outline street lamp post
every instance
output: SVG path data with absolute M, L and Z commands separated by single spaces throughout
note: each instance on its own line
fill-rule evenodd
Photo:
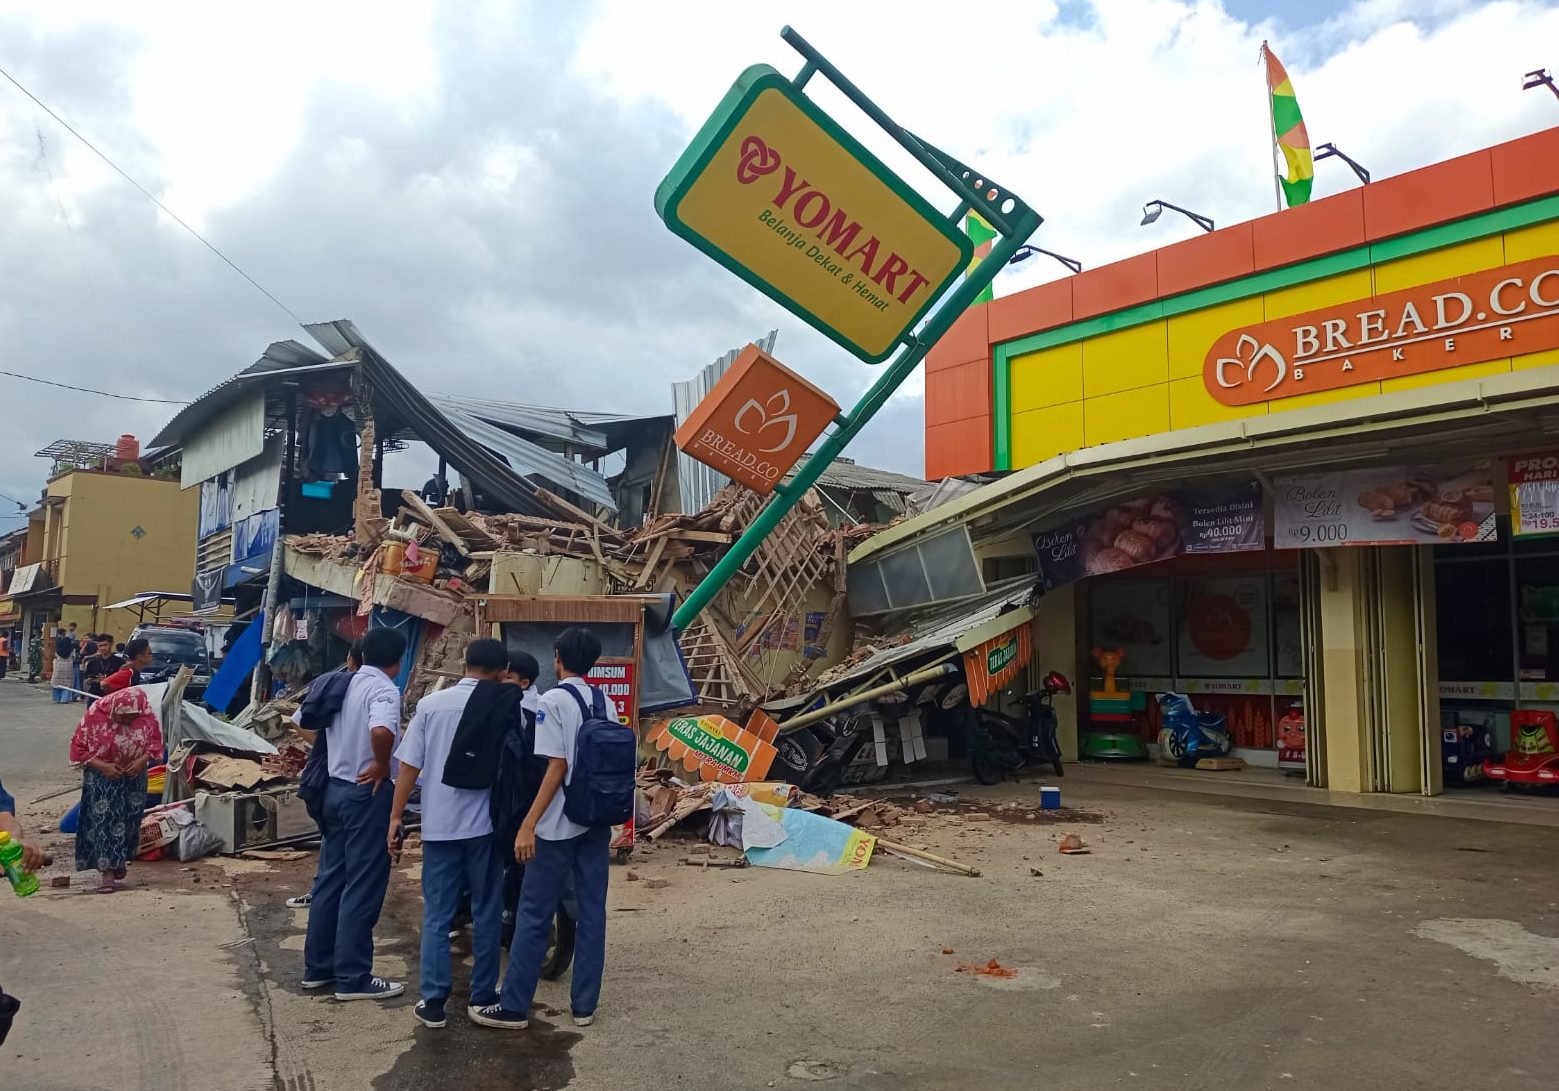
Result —
M 1559 87 L 1547 69 L 1537 69 L 1524 74 L 1522 86 L 1522 90 L 1531 90 L 1541 86 L 1546 86 L 1559 99 Z
M 1358 162 L 1339 149 L 1331 142 L 1318 145 L 1315 150 L 1314 160 L 1319 161 L 1326 158 L 1336 157 L 1344 161 L 1364 184 L 1369 184 L 1371 180 L 1371 173 Z

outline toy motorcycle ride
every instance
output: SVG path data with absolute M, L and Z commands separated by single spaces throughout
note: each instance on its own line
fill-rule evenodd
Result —
M 1158 739 L 1162 760 L 1183 766 L 1194 765 L 1200 759 L 1226 756 L 1232 751 L 1233 741 L 1224 715 L 1210 712 L 1198 712 L 1185 694 L 1167 692 L 1156 695 L 1163 716 Z
M 1030 765 L 1048 764 L 1056 776 L 1064 775 L 1057 733 L 1057 718 L 1052 702 L 1056 694 L 1070 694 L 1070 682 L 1059 672 L 1053 671 L 1045 676 L 1040 688 L 1018 699 L 1028 707 L 1025 721 L 983 707 L 971 709 L 969 724 L 969 750 L 972 772 L 981 784 L 992 785 Z

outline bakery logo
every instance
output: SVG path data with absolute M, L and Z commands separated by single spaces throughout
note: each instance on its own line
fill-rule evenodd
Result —
M 745 435 L 754 436 L 761 444 L 763 434 L 776 429 L 782 430 L 782 438 L 772 446 L 758 446 L 757 450 L 765 455 L 788 449 L 794 440 L 798 425 L 797 414 L 788 411 L 791 406 L 791 395 L 789 389 L 782 387 L 762 403 L 755 399 L 748 399 L 737 412 L 734 419 L 735 429 Z
M 1204 363 L 1204 386 L 1223 405 L 1244 405 L 1559 348 L 1559 257 L 1549 256 L 1230 331 L 1212 344 Z

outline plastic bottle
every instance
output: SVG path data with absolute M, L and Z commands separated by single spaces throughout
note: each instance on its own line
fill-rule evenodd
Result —
M 23 869 L 23 853 L 22 846 L 13 840 L 8 831 L 0 831 L 0 865 L 17 895 L 23 897 L 31 895 L 39 889 L 39 883 L 36 875 Z

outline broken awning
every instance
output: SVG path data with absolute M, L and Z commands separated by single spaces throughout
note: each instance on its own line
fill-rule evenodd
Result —
M 813 692 L 799 702 L 783 701 L 784 710 L 794 710 L 796 704 L 803 708 L 824 692 L 837 694 L 857 687 L 885 673 L 894 674 L 907 667 L 925 665 L 925 660 L 939 655 L 942 659 L 973 648 L 985 641 L 1032 622 L 1033 614 L 1029 604 L 1035 592 L 1035 576 L 1029 575 L 1003 581 L 982 596 L 907 614 L 884 631 L 883 637 L 907 636 L 906 642 L 885 647 L 843 671 L 825 679 Z M 779 705 L 764 706 L 771 712 L 783 711 Z

